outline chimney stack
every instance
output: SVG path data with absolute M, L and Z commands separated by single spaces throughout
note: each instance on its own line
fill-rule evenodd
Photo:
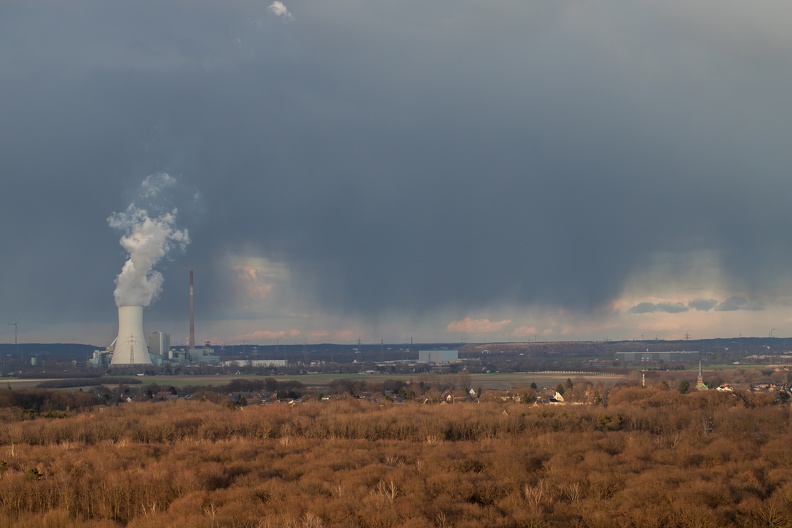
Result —
M 195 347 L 194 317 L 194 305 L 193 282 L 193 270 L 190 270 L 190 326 L 189 345 L 189 349 L 194 349 Z

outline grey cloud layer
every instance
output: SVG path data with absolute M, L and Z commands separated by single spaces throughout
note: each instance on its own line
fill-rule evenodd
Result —
M 792 211 L 785 200 L 792 190 L 788 93 L 792 87 L 792 43 L 776 22 L 792 14 L 782 3 L 647 2 L 643 4 L 555 2 L 284 2 L 295 20 L 287 25 L 261 2 L 140 2 L 121 4 L 78 0 L 70 3 L 10 2 L 0 10 L 0 156 L 5 182 L 0 203 L 0 236 L 0 312 L 42 313 L 54 317 L 112 317 L 112 283 L 123 256 L 103 219 L 128 204 L 128 195 L 146 175 L 162 170 L 178 176 L 205 195 L 206 214 L 188 222 L 193 243 L 184 257 L 166 265 L 166 293 L 152 309 L 164 314 L 184 310 L 178 280 L 192 266 L 204 280 L 204 295 L 219 316 L 226 306 L 223 281 L 215 274 L 215 256 L 244 249 L 288 264 L 298 285 L 329 310 L 376 316 L 388 311 L 421 313 L 442 307 L 469 309 L 503 302 L 587 309 L 619 295 L 626 277 L 645 266 L 657 252 L 715 251 L 722 259 L 725 277 L 747 292 L 767 293 L 788 278 L 789 245 L 776 243 L 792 228 Z M 752 21 L 744 33 L 729 30 L 745 17 Z
M 765 309 L 764 303 L 760 301 L 750 301 L 745 298 L 736 296 L 727 298 L 721 302 L 713 299 L 698 299 L 690 301 L 686 304 L 681 302 L 671 303 L 664 303 L 642 302 L 629 309 L 627 313 L 636 314 L 665 313 L 683 313 L 692 309 L 698 311 L 738 311 L 742 310 L 753 311 L 759 311 Z
M 688 303 L 689 307 L 698 311 L 708 311 L 714 308 L 718 305 L 718 301 L 714 299 L 696 299 Z
M 690 309 L 688 306 L 680 302 L 674 303 L 660 303 L 642 302 L 630 309 L 629 312 L 634 314 L 655 313 L 661 312 L 670 313 L 681 313 L 686 312 Z
M 750 302 L 749 300 L 742 297 L 730 297 L 715 307 L 715 310 L 722 311 L 735 311 L 739 310 L 758 311 L 764 309 L 764 304 L 760 302 Z

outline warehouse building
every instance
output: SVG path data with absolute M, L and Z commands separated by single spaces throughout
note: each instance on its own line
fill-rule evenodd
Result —
M 448 363 L 454 361 L 458 361 L 458 350 L 419 350 L 419 354 L 418 363 Z

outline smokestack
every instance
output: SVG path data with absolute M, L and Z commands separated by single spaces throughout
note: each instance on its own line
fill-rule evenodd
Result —
M 143 329 L 143 305 L 126 305 L 118 307 L 119 328 L 117 337 L 114 343 L 111 365 L 130 365 L 151 364 L 151 358 L 149 354 Z
M 194 349 L 195 347 L 194 317 L 194 304 L 193 281 L 193 270 L 190 270 L 190 326 L 189 345 L 189 349 Z

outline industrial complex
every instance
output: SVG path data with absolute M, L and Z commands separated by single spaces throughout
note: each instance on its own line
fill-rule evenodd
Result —
M 143 328 L 143 305 L 118 305 L 118 334 L 111 344 L 104 349 L 94 351 L 92 358 L 88 361 L 88 365 L 94 367 L 121 367 L 177 365 L 181 366 L 200 365 L 218 365 L 220 360 L 208 342 L 202 347 L 196 347 L 195 342 L 194 307 L 194 282 L 193 271 L 190 270 L 189 280 L 190 310 L 190 330 L 188 347 L 171 349 L 169 334 L 160 331 L 149 334 L 146 338 Z

